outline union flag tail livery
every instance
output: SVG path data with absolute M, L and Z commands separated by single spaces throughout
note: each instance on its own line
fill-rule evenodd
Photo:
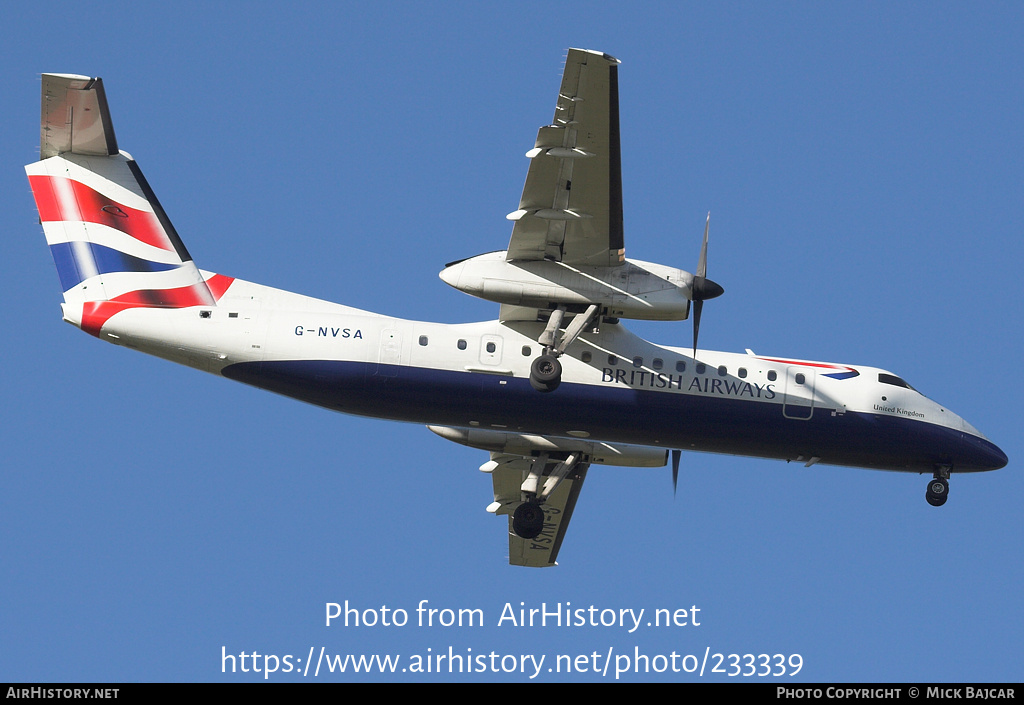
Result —
M 934 507 L 946 503 L 951 475 L 1005 467 L 1007 455 L 973 426 L 885 369 L 779 357 L 696 349 L 702 305 L 725 291 L 707 276 L 709 216 L 695 273 L 624 256 L 617 59 L 600 52 L 571 49 L 567 56 L 553 120 L 539 129 L 518 208 L 507 217 L 514 223 L 508 249 L 450 263 L 439 276 L 454 288 L 501 305 L 496 320 L 457 324 L 403 320 L 199 270 L 132 157 L 118 148 L 101 79 L 62 74 L 43 75 L 40 161 L 26 167 L 42 225 L 63 288 L 63 318 L 98 338 L 336 411 L 426 425 L 442 438 L 490 453 L 480 470 L 489 475 L 494 495 L 486 510 L 506 520 L 509 563 L 540 567 L 554 565 L 588 473 L 606 465 L 647 468 L 671 465 L 675 483 L 682 449 L 931 475 L 924 497 Z M 693 309 L 693 348 L 659 345 L 632 334 L 624 320 L 686 320 Z M 615 530 L 637 501 L 624 483 L 622 504 L 611 508 Z M 424 514 L 444 517 L 443 493 L 423 500 Z M 833 501 L 849 501 L 841 490 Z
M 230 282 L 229 278 L 200 273 L 135 161 L 126 153 L 118 151 L 101 79 L 61 74 L 43 74 L 40 161 L 26 167 L 41 222 L 64 291 L 64 319 L 96 336 L 112 315 L 130 308 L 179 308 L 204 305 L 213 307 Z

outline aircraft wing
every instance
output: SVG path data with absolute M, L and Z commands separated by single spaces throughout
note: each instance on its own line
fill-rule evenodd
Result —
M 512 528 L 512 513 L 521 500 L 521 487 L 533 464 L 533 459 L 523 456 L 492 452 L 490 460 L 498 465 L 491 471 L 495 503 L 488 508 L 496 514 L 508 514 L 509 564 L 533 567 L 545 567 L 554 566 L 587 472 L 588 465 L 584 463 L 577 466 L 560 482 L 544 503 L 544 527 L 539 535 L 531 539 L 525 539 L 516 535 Z M 551 460 L 549 466 L 557 465 L 559 460 Z
M 428 425 L 429 430 L 447 440 L 471 447 L 490 451 L 490 460 L 479 467 L 492 476 L 494 501 L 486 508 L 489 513 L 508 516 L 509 560 L 510 564 L 537 567 L 554 566 L 589 468 L 593 464 L 621 467 L 664 467 L 668 460 L 668 451 L 662 448 L 579 438 L 548 436 L 505 430 Z
M 569 49 L 552 124 L 540 128 L 534 148 L 526 154 L 531 160 L 519 208 L 507 217 L 514 222 L 507 260 L 552 260 L 574 265 L 617 266 L 624 262 L 617 67 L 620 61 L 606 54 L 578 49 Z

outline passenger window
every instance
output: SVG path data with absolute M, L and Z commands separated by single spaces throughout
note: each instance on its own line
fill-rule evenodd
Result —
M 420 346 L 427 346 L 428 342 L 428 337 L 425 335 L 420 335 L 418 341 Z
M 663 367 L 663 360 L 659 358 L 654 358 L 652 362 L 652 367 L 656 370 L 661 370 Z
M 581 359 L 584 363 L 588 363 L 591 362 L 592 358 L 592 354 L 588 351 L 584 351 L 581 355 Z
M 459 339 L 457 345 L 458 349 L 461 350 L 466 350 L 467 346 L 467 341 L 463 339 Z
M 496 350 L 496 346 L 494 342 L 488 342 L 486 345 L 486 349 L 487 353 L 494 353 Z
M 805 383 L 805 375 L 801 373 L 797 373 L 794 378 L 797 385 L 802 385 Z
M 612 366 L 617 365 L 618 360 L 617 356 L 613 355 L 609 355 L 608 358 L 608 364 Z
M 703 363 L 697 363 L 696 367 L 695 369 L 697 374 L 705 374 L 706 370 L 706 365 Z
M 643 366 L 643 358 L 641 357 L 634 357 L 633 362 L 633 366 L 638 368 Z
M 719 376 L 726 376 L 727 374 L 727 367 L 723 365 L 724 366 L 719 366 L 717 371 Z
M 522 349 L 522 355 L 526 357 L 529 357 L 532 353 L 531 347 L 529 346 L 523 346 Z
M 768 370 L 767 377 L 769 381 L 774 381 L 777 379 L 777 375 L 776 371 L 772 370 Z
M 741 379 L 745 379 L 746 378 L 748 373 L 746 368 L 739 368 L 738 371 L 738 375 Z
M 685 361 L 681 361 L 681 360 L 676 362 L 675 368 L 677 372 L 685 372 L 686 366 L 686 365 Z

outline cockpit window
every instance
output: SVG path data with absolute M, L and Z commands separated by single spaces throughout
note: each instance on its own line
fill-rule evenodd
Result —
M 885 373 L 879 373 L 878 378 L 879 382 L 909 389 L 916 391 L 914 388 L 901 378 L 897 376 Z

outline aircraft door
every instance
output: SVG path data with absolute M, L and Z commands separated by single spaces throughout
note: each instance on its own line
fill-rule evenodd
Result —
M 481 363 L 485 365 L 496 365 L 500 364 L 502 355 L 502 339 L 499 335 L 487 334 L 481 337 L 479 357 Z
M 816 373 L 813 368 L 802 366 L 792 366 L 787 368 L 785 386 L 783 410 L 784 417 L 799 420 L 809 420 L 813 414 Z
M 395 377 L 398 371 L 398 367 L 401 363 L 402 341 L 402 332 L 397 329 L 384 329 L 381 333 L 378 363 L 375 374 L 384 377 Z

